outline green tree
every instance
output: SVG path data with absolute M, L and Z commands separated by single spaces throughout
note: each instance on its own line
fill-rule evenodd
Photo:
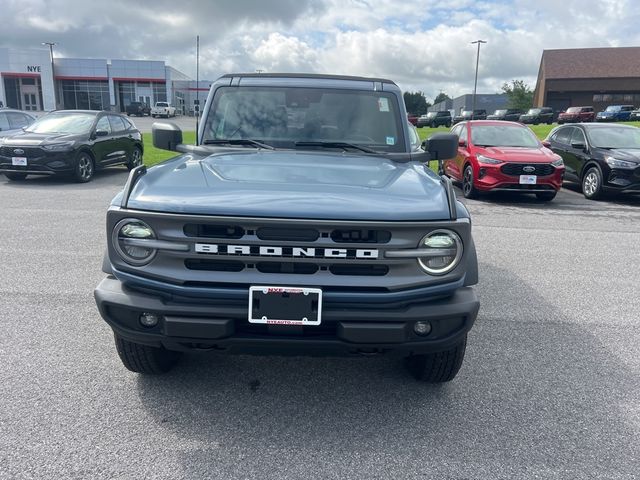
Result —
M 403 95 L 405 104 L 408 112 L 413 114 L 418 115 L 426 114 L 428 107 L 432 105 L 427 101 L 422 92 L 404 92 Z
M 505 82 L 502 87 L 503 92 L 508 96 L 508 108 L 519 109 L 526 111 L 528 109 L 532 107 L 534 93 L 528 85 L 522 80 L 517 80 L 515 79 L 510 82 Z
M 441 91 L 435 98 L 433 102 L 434 106 L 435 105 L 442 102 L 446 100 L 451 100 L 451 98 L 445 93 Z

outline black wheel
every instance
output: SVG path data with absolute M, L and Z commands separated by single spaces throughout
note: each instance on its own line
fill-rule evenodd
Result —
M 16 172 L 6 172 L 5 175 L 10 181 L 22 181 L 26 179 L 27 175 L 28 174 Z
M 603 184 L 602 174 L 599 168 L 595 166 L 591 166 L 586 172 L 582 180 L 582 190 L 585 198 L 592 200 L 596 200 L 602 197 L 603 193 L 602 182 Z
M 124 366 L 129 370 L 136 373 L 156 375 L 168 372 L 179 360 L 181 353 L 172 351 L 159 347 L 153 347 L 135 343 L 125 340 L 114 334 L 115 341 L 117 352 Z
M 157 116 L 155 114 L 151 114 L 151 117 L 154 118 Z
M 430 128 L 436 128 L 437 126 L 435 122 L 433 122 L 430 124 Z
M 464 197 L 470 199 L 477 198 L 478 192 L 473 183 L 474 181 L 473 169 L 472 169 L 471 165 L 467 165 L 464 170 L 463 175 L 462 184 L 462 188 Z
M 142 152 L 139 147 L 134 147 L 132 151 L 131 156 L 126 165 L 128 170 L 131 170 L 136 167 L 142 165 L 143 162 L 142 157 Z
M 95 166 L 92 158 L 89 154 L 85 152 L 81 152 L 78 156 L 77 160 L 76 167 L 74 174 L 74 178 L 77 182 L 82 183 L 88 182 L 93 178 L 95 170 Z
M 549 202 L 553 200 L 556 196 L 557 192 L 553 191 L 554 192 L 540 192 L 536 193 L 536 197 L 540 200 L 545 202 Z
M 450 349 L 446 351 L 420 355 L 413 355 L 406 358 L 406 366 L 416 379 L 430 383 L 438 383 L 447 382 L 453 380 L 457 374 L 462 364 L 464 358 L 466 347 L 466 335 L 463 340 Z
M 451 122 L 447 122 L 445 126 L 448 128 L 452 127 L 451 126 Z
M 127 116 L 130 117 L 131 115 L 131 113 L 127 113 Z

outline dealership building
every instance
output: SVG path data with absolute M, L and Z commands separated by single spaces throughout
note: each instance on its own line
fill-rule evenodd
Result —
M 188 76 L 162 61 L 73 58 L 54 58 L 52 63 L 49 49 L 0 48 L 0 101 L 4 106 L 31 111 L 48 111 L 56 109 L 83 109 L 123 111 L 130 102 L 139 101 L 152 105 L 158 101 L 165 101 L 175 106 L 179 113 L 192 115 L 199 95 L 202 103 L 211 82 L 195 82 Z
M 534 96 L 534 106 L 548 106 L 560 112 L 571 106 L 593 106 L 598 112 L 610 105 L 640 105 L 640 47 L 617 47 L 615 48 L 593 48 L 546 50 L 542 54 Z

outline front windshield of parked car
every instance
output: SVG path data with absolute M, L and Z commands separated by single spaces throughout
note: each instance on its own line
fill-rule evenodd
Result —
M 471 135 L 473 144 L 479 146 L 515 147 L 534 148 L 538 148 L 540 144 L 537 138 L 530 129 L 525 127 L 509 125 L 473 125 Z
M 632 127 L 628 128 L 615 126 L 609 127 L 591 128 L 588 133 L 591 143 L 594 147 L 603 148 L 628 149 L 640 149 L 640 129 Z
M 581 108 L 579 107 L 571 107 L 566 110 L 567 113 L 579 113 L 581 112 Z
M 36 133 L 50 133 L 73 134 L 83 134 L 89 132 L 95 120 L 96 116 L 91 114 L 77 113 L 50 113 L 39 119 L 26 129 L 26 131 Z
M 216 90 L 210 113 L 206 120 L 202 143 L 214 143 L 218 140 L 256 140 L 275 147 L 292 148 L 301 142 L 348 143 L 386 152 L 405 152 L 403 131 L 399 106 L 395 96 L 390 92 L 291 87 L 246 86 L 242 87 L 223 87 Z
M 470 116 L 472 115 L 472 111 L 463 111 L 462 114 L 462 116 Z
M 620 106 L 609 106 L 604 110 L 607 112 L 617 112 L 621 110 Z
M 168 103 L 164 102 L 158 102 L 157 101 L 156 106 L 161 107 L 167 107 L 169 106 Z
M 507 110 L 496 110 L 494 113 L 494 115 L 503 115 L 507 114 Z
M 529 109 L 527 113 L 531 115 L 533 115 L 541 113 L 541 109 Z
M 437 116 L 437 112 L 430 112 L 427 114 L 427 118 L 433 118 Z

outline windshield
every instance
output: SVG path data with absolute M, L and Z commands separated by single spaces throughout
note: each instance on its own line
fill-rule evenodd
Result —
M 26 129 L 26 131 L 36 133 L 50 133 L 73 134 L 83 134 L 89 132 L 94 122 L 96 116 L 92 114 L 78 113 L 50 113 L 39 119 Z
M 273 146 L 292 148 L 298 142 L 312 142 L 349 143 L 387 152 L 405 152 L 401 121 L 400 112 L 396 97 L 390 92 L 308 88 L 247 86 L 243 87 L 222 87 L 217 90 L 204 128 L 203 143 L 213 143 L 217 140 L 235 140 L 246 139 L 257 140 Z
M 494 115 L 503 115 L 507 114 L 507 110 L 496 110 L 494 113 Z
M 462 114 L 462 116 L 470 116 L 472 115 L 472 111 L 463 111 Z
M 426 115 L 427 117 L 428 118 L 433 118 L 437 116 L 437 112 L 430 112 Z
M 571 107 L 566 110 L 566 113 L 580 113 L 581 111 L 581 107 Z
M 640 149 L 640 129 L 632 127 L 627 128 L 615 126 L 609 127 L 593 128 L 588 131 L 591 143 L 594 147 L 603 148 L 626 149 Z
M 537 138 L 529 128 L 511 125 L 474 125 L 472 128 L 472 141 L 474 145 L 481 146 L 504 146 L 534 148 L 539 148 L 540 144 Z
M 541 109 L 529 109 L 527 113 L 530 114 L 539 114 L 541 111 Z
M 168 103 L 164 102 L 158 102 L 157 101 L 156 106 L 161 107 L 168 107 Z
M 621 107 L 619 106 L 609 106 L 604 110 L 607 112 L 617 112 L 621 110 Z

